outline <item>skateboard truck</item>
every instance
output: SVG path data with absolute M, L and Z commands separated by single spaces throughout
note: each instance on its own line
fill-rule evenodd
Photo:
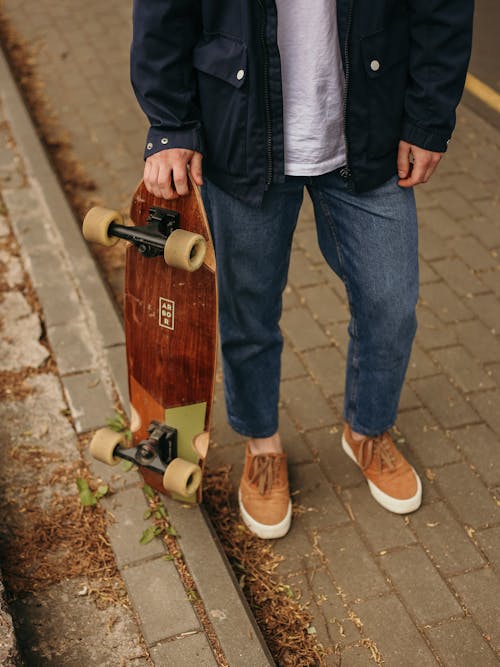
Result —
M 105 246 L 113 246 L 119 238 L 131 242 L 142 255 L 149 258 L 163 256 L 166 263 L 170 266 L 193 272 L 202 266 L 205 257 L 206 249 L 206 241 L 203 236 L 181 229 L 179 212 L 156 206 L 150 207 L 146 226 L 132 226 L 124 225 L 122 215 L 117 211 L 98 206 L 90 209 L 84 218 L 82 230 L 85 239 Z
M 153 419 L 148 429 L 149 437 L 141 441 L 135 447 L 127 447 L 123 433 L 117 432 L 107 427 L 99 429 L 95 434 L 90 444 L 90 452 L 93 458 L 110 465 L 116 465 L 120 459 L 126 460 L 152 472 L 160 475 L 165 490 L 176 493 L 182 496 L 190 496 L 196 491 L 201 481 L 201 468 L 194 463 L 177 457 L 177 430 Z

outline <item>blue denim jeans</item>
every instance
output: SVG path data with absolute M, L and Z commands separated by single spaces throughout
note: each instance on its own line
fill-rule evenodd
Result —
M 278 409 L 281 355 L 283 340 L 279 325 L 282 308 L 282 293 L 286 285 L 293 235 L 306 186 L 313 202 L 319 246 L 327 263 L 345 284 L 351 314 L 344 403 L 344 418 L 356 432 L 369 435 L 379 434 L 393 425 L 416 329 L 415 307 L 418 295 L 418 238 L 414 191 L 398 187 L 396 176 L 375 190 L 362 194 L 351 193 L 337 171 L 315 177 L 287 177 L 285 183 L 271 186 L 260 208 L 250 207 L 206 180 L 202 192 L 213 235 L 217 260 L 221 346 L 223 359 L 225 398 L 229 422 L 236 431 L 248 437 L 269 437 L 278 430 Z

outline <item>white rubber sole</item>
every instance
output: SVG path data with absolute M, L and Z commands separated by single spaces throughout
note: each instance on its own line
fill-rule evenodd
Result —
M 422 485 L 419 476 L 413 468 L 417 481 L 417 492 L 410 498 L 402 500 L 394 498 L 380 490 L 377 486 L 367 479 L 368 484 L 372 497 L 383 507 L 389 511 L 399 514 L 407 514 L 415 511 L 420 507 L 422 499 Z M 344 451 L 353 461 L 359 468 L 359 464 L 349 444 L 343 435 L 342 440 L 342 447 Z
M 280 538 L 286 535 L 290 529 L 292 516 L 292 503 L 289 501 L 287 512 L 283 520 L 276 524 L 272 525 L 263 524 L 252 518 L 244 508 L 241 496 L 241 490 L 239 490 L 238 495 L 239 506 L 242 519 L 245 524 L 250 531 L 262 539 L 275 539 Z

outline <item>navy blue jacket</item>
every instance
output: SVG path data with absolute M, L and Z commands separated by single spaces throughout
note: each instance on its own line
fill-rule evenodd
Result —
M 284 181 L 284 150 L 280 59 L 277 42 L 277 13 L 274 0 L 134 0 L 133 38 L 131 52 L 131 79 L 138 101 L 150 121 L 145 157 L 166 148 L 188 148 L 204 153 L 204 173 L 219 186 L 251 204 L 258 206 L 269 183 Z M 471 46 L 473 0 L 337 0 L 338 27 L 346 81 L 344 118 L 348 155 L 347 176 L 354 191 L 362 192 L 378 186 L 396 173 L 397 147 L 400 139 L 430 150 L 444 152 L 455 124 L 455 110 L 462 94 Z

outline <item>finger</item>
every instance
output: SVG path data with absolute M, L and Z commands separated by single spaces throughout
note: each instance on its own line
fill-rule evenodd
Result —
M 174 186 L 176 191 L 178 195 L 182 196 L 187 195 L 189 191 L 188 187 L 187 172 L 187 166 L 185 162 L 175 162 L 173 166 L 173 174 Z
M 400 179 L 404 179 L 408 177 L 410 172 L 410 152 L 411 146 L 406 142 L 400 141 L 398 149 L 397 164 L 398 175 Z
M 432 158 L 429 166 L 428 167 L 424 177 L 424 182 L 427 182 L 429 180 L 436 169 L 441 159 L 441 155 L 438 155 L 434 154 L 433 158 Z
M 418 155 L 414 155 L 414 162 L 412 167 L 411 172 L 408 178 L 403 180 L 402 187 L 412 187 L 425 181 L 423 180 L 429 164 L 429 159 Z
M 160 189 L 158 185 L 158 165 L 155 161 L 151 161 L 151 164 L 148 179 L 149 187 L 147 188 L 151 194 L 157 197 L 161 197 Z
M 202 168 L 202 161 L 203 157 L 201 153 L 196 152 L 191 160 L 190 165 L 190 170 L 193 177 L 195 183 L 199 186 L 203 185 Z
M 153 194 L 152 190 L 151 175 L 151 164 L 148 160 L 145 162 L 143 178 L 145 186 L 148 192 L 152 193 Z
M 172 177 L 172 169 L 169 165 L 162 162 L 159 167 L 158 176 L 158 186 L 161 197 L 165 199 L 174 199 L 178 196 L 173 186 Z

